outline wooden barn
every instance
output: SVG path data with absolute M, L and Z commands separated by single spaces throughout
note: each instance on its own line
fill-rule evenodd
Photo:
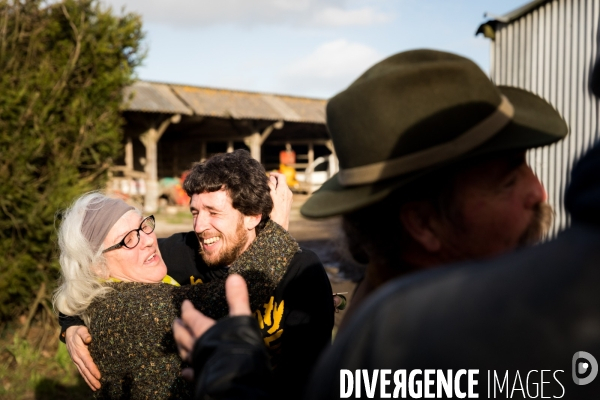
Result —
M 109 189 L 127 196 L 135 197 L 144 204 L 145 212 L 155 212 L 158 208 L 160 197 L 167 197 L 167 192 L 162 182 L 175 181 L 195 162 L 201 161 L 216 153 L 228 152 L 241 148 L 246 149 L 269 170 L 277 170 L 280 165 L 280 152 L 288 149 L 296 154 L 291 166 L 304 175 L 304 190 L 310 193 L 314 188 L 312 177 L 318 175 L 315 170 L 316 159 L 328 177 L 337 171 L 337 163 L 325 124 L 325 110 L 326 100 L 280 95 L 229 90 L 142 81 L 138 81 L 125 91 L 123 113 L 126 120 L 123 159 L 117 161 L 111 171 L 112 176 Z

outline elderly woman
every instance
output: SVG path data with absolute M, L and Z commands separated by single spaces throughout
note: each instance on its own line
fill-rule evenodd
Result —
M 55 308 L 65 314 L 81 316 L 94 338 L 90 346 L 90 352 L 102 374 L 102 389 L 95 394 L 99 398 L 191 398 L 190 386 L 180 377 L 181 361 L 177 354 L 171 330 L 171 325 L 184 299 L 190 299 L 196 307 L 214 319 L 227 315 L 227 307 L 222 280 L 194 286 L 181 286 L 166 274 L 167 268 L 161 256 L 154 230 L 155 221 L 153 216 L 143 217 L 140 211 L 120 200 L 110 198 L 100 193 L 90 193 L 79 198 L 65 213 L 59 231 L 61 282 L 54 299 Z M 270 220 L 247 250 L 229 268 L 229 273 L 240 273 L 253 287 L 253 310 L 265 302 L 282 277 L 290 260 L 298 250 L 298 245 L 283 228 Z M 273 264 L 264 269 L 251 263 L 254 257 L 272 255 Z

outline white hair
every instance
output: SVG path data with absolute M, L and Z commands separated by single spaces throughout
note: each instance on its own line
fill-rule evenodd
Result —
M 86 211 L 108 196 L 98 192 L 91 192 L 80 197 L 68 208 L 64 211 L 61 225 L 58 231 L 58 242 L 60 254 L 59 261 L 61 268 L 61 275 L 58 288 L 54 291 L 53 304 L 55 309 L 69 316 L 80 316 L 88 326 L 89 324 L 89 317 L 85 312 L 94 299 L 101 297 L 110 292 L 111 288 L 102 281 L 101 277 L 109 275 L 105 259 L 102 253 L 102 245 L 95 253 L 90 243 L 84 236 L 82 232 L 82 227 Z M 141 215 L 139 209 L 133 210 Z

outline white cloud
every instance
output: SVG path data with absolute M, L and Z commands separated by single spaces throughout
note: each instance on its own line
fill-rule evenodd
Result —
M 381 53 L 371 47 L 358 43 L 354 43 L 341 39 L 322 44 L 313 52 L 304 58 L 297 60 L 284 69 L 280 76 L 280 83 L 283 92 L 297 93 L 310 96 L 329 97 L 347 86 L 368 68 L 384 57 Z
M 139 13 L 144 17 L 144 21 L 180 27 L 199 27 L 222 24 L 238 24 L 247 26 L 288 24 L 327 27 L 352 26 L 362 26 L 389 21 L 391 18 L 371 7 L 353 8 L 348 4 L 352 0 L 169 0 L 103 0 L 105 4 L 112 6 L 115 10 L 119 10 L 124 6 L 126 11 Z
M 328 7 L 316 12 L 314 16 L 314 21 L 317 25 L 324 26 L 330 26 L 334 27 L 343 26 L 365 26 L 377 23 L 383 23 L 391 20 L 391 16 L 379 13 L 370 7 L 352 10 L 344 10 L 340 8 Z

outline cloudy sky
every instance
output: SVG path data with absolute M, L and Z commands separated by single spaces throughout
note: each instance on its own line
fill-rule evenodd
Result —
M 454 52 L 474 59 L 487 73 L 489 62 L 489 39 L 473 36 L 479 24 L 485 21 L 484 14 L 502 15 L 530 1 L 527 0 L 220 0 L 102 0 L 115 9 L 139 13 L 143 17 L 148 55 L 143 66 L 138 71 L 138 78 L 155 81 L 323 98 L 327 98 L 343 89 L 371 65 L 384 58 L 400 51 L 417 48 L 433 48 Z

